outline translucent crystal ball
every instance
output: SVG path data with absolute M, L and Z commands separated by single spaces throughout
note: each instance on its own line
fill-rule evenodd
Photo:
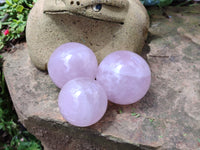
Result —
M 143 97 L 144 97 L 148 90 L 150 86 L 151 80 L 151 72 L 149 67 L 145 60 L 142 57 L 135 53 L 128 51 L 116 51 L 105 57 L 99 66 L 96 78 L 98 82 L 102 85 L 107 94 L 109 100 L 114 103 L 119 104 L 125 105 L 134 103 L 141 99 Z
M 60 88 L 62 88 L 65 83 L 72 79 L 79 77 L 87 77 L 93 79 L 95 78 L 98 66 L 97 60 L 95 54 L 92 52 L 93 51 L 84 45 L 79 43 L 71 42 L 72 43 L 67 43 L 62 45 L 55 50 L 52 54 L 49 60 L 48 65 L 48 69 L 49 75 L 53 82 Z
M 86 78 L 79 78 L 71 80 L 64 85 L 59 95 L 58 102 L 60 112 L 65 119 L 70 123 L 75 126 L 83 127 L 92 125 L 93 124 L 99 121 L 103 116 L 106 111 L 107 107 L 107 103 L 108 103 L 106 94 L 104 90 L 100 84 L 95 80 L 90 79 Z

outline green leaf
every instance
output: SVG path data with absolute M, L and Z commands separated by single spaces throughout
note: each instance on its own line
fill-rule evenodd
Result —
M 39 144 L 35 142 L 31 142 L 31 146 L 26 150 L 41 150 L 41 148 Z
M 2 22 L 2 25 L 9 25 L 11 23 L 9 22 Z
M 12 0 L 16 3 L 20 0 Z
M 5 144 L 4 145 L 4 150 L 11 150 L 11 147 Z
M 10 26 L 11 28 L 15 30 L 15 29 L 18 25 L 17 21 L 16 23 L 12 23 Z
M 170 5 L 173 1 L 174 0 L 160 0 L 160 3 L 158 4 L 161 8 L 162 7 Z
M 19 147 L 18 145 L 18 150 L 25 150 L 26 148 L 26 150 L 31 146 L 31 142 L 20 142 Z
M 17 18 L 22 21 L 25 16 L 21 14 L 17 14 Z
M 4 102 L 2 98 L 0 98 L 0 105 Z M 0 57 L 1 59 L 1 54 Z M 0 109 L 1 111 L 1 107 Z
M 25 4 L 29 7 L 32 8 L 33 6 L 34 5 L 30 3 L 30 4 L 26 1 L 28 0 L 24 0 Z
M 2 123 L 0 123 L 0 130 L 4 128 L 4 124 Z
M 154 120 L 155 119 L 150 119 L 148 120 L 152 123 Z
M 21 13 L 23 11 L 24 7 L 22 5 L 18 5 L 16 8 L 16 11 Z
M 16 23 L 19 21 L 15 19 L 11 20 Z
M 19 140 L 18 141 L 17 136 L 13 136 L 11 142 L 10 141 L 10 146 L 12 146 L 12 147 L 17 144 Z
M 131 115 L 136 117 L 137 118 L 138 118 L 142 115 L 132 112 L 134 113 L 131 113 Z
M 2 6 L 1 5 L 0 10 L 5 10 L 6 6 Z
M 12 8 L 16 9 L 15 8 L 17 5 L 18 4 L 14 4 L 13 3 Z
M 1 108 L 0 110 L 0 118 L 3 118 L 4 116 L 4 112 Z
M 132 116 L 136 116 L 138 114 L 136 113 L 131 113 Z
M 6 0 L 6 4 L 10 5 L 11 7 L 12 5 L 12 0 Z
M 24 31 L 25 27 L 24 25 L 19 25 L 21 26 L 18 26 L 16 30 L 17 30 L 17 33 L 20 33 Z

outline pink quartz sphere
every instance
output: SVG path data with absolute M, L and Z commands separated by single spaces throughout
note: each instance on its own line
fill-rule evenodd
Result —
M 52 54 L 49 60 L 48 65 L 48 69 L 49 75 L 52 80 L 55 84 L 57 87 L 62 88 L 65 83 L 72 79 L 79 77 L 87 77 L 93 79 L 95 79 L 96 74 L 98 66 L 98 63 L 95 54 L 86 46 L 82 44 L 73 42 L 71 42 L 62 45 L 55 50 Z
M 79 78 L 71 80 L 64 85 L 59 95 L 58 102 L 60 112 L 65 119 L 71 124 L 75 126 L 84 127 L 89 126 L 96 123 L 97 122 L 101 119 L 106 111 L 108 102 L 106 94 L 104 90 L 100 84 L 95 80 L 94 80 L 87 78 Z
M 149 67 L 145 60 L 142 57 L 135 53 L 128 51 L 116 51 L 105 57 L 99 66 L 96 78 L 98 82 L 102 85 L 107 94 L 109 100 L 114 103 L 124 105 L 135 103 L 143 97 L 144 97 L 148 90 L 150 86 L 151 80 L 151 72 Z

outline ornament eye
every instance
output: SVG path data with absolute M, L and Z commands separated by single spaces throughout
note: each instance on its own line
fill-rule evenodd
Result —
M 93 6 L 92 7 L 95 12 L 99 12 L 102 8 L 102 4 L 97 4 Z

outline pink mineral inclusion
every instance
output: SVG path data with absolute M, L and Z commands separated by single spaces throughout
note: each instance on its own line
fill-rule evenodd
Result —
M 87 47 L 84 45 L 79 43 L 71 42 L 72 43 L 67 43 L 62 45 L 55 50 L 52 54 L 49 60 L 48 65 L 48 69 L 49 75 L 53 82 L 60 88 L 62 88 L 65 83 L 72 79 L 79 77 L 87 77 L 92 79 L 96 79 L 95 78 L 97 71 L 98 65 L 96 57 L 92 50 Z
M 150 86 L 151 80 L 151 72 L 149 67 L 145 60 L 140 56 L 135 53 L 128 51 L 118 51 L 112 53 L 104 58 L 104 59 L 100 64 L 98 70 L 98 72 L 96 78 L 98 82 L 102 85 L 106 92 L 109 100 L 114 103 L 119 104 L 125 105 L 134 103 L 141 99 L 143 97 L 144 97 L 148 90 Z
M 58 103 L 60 111 L 60 112 L 65 119 L 71 124 L 75 126 L 84 127 L 89 126 L 95 123 L 101 119 L 106 111 L 107 107 L 107 103 L 108 103 L 106 94 L 104 90 L 100 84 L 95 80 L 90 79 L 86 78 L 79 78 L 71 80 L 64 85 L 59 95 Z

